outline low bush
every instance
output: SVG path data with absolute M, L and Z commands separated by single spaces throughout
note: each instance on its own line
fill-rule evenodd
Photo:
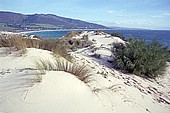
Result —
M 166 66 L 166 61 L 168 61 L 169 57 L 168 49 L 165 47 L 163 47 L 155 38 L 151 43 L 147 44 L 145 41 L 146 40 L 133 39 L 129 39 L 127 45 L 119 44 L 117 44 L 113 45 L 112 51 L 115 55 L 117 67 L 119 68 L 135 74 L 141 76 L 148 78 L 155 78 L 160 74 L 162 73 Z
M 118 37 L 123 40 L 125 40 L 125 37 L 122 35 L 118 33 L 114 32 L 112 32 L 111 35 L 112 36 Z

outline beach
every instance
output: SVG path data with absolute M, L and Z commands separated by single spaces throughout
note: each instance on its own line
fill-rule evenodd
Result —
M 88 35 L 88 44 L 92 42 L 94 43 L 90 46 L 76 49 L 75 51 L 71 51 L 70 53 L 73 58 L 73 64 L 80 65 L 84 65 L 90 72 L 90 78 L 87 78 L 88 82 L 83 80 L 78 76 L 75 76 L 73 73 L 64 71 L 59 71 L 50 67 L 48 70 L 44 70 L 42 75 L 37 74 L 38 70 L 36 62 L 40 60 L 43 61 L 47 61 L 46 64 L 49 62 L 56 63 L 56 58 L 53 52 L 46 50 L 39 49 L 35 48 L 26 48 L 26 52 L 17 51 L 14 49 L 9 49 L 5 47 L 0 47 L 0 113 L 170 113 L 170 63 L 167 61 L 167 66 L 163 76 L 155 80 L 151 79 L 147 79 L 128 73 L 124 73 L 123 71 L 113 68 L 113 64 L 107 61 L 112 61 L 112 53 L 111 51 L 112 43 L 117 43 L 126 44 L 126 42 L 118 37 L 110 36 L 112 35 L 102 32 L 89 31 L 84 31 L 79 34 L 72 37 L 74 40 L 79 39 L 83 39 Z

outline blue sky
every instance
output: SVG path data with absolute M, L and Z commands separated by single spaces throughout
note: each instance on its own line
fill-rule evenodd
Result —
M 170 0 L 0 0 L 0 10 L 3 11 L 10 11 L 22 13 L 26 14 L 43 13 L 55 14 L 59 16 L 68 17 L 96 23 L 108 26 L 130 27 L 137 28 L 158 29 L 169 29 L 170 31 Z

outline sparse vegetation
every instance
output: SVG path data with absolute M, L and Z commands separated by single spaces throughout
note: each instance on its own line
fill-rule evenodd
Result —
M 95 53 L 89 56 L 99 59 L 101 59 L 101 54 L 97 53 Z
M 1 34 L 0 35 L 0 47 L 15 47 L 17 51 L 18 50 L 21 50 L 23 55 L 26 51 L 26 48 L 36 48 L 51 51 L 55 53 L 56 54 L 57 50 L 61 56 L 62 53 L 62 56 L 68 60 L 69 59 L 63 56 L 69 56 L 68 54 L 66 55 L 63 54 L 69 53 L 65 51 L 71 50 L 73 51 L 77 49 L 78 48 L 88 47 L 88 46 L 92 45 L 92 41 L 91 43 L 88 39 L 88 35 L 84 35 L 83 37 L 79 39 L 74 38 L 72 37 L 77 36 L 80 34 L 77 32 L 69 32 L 65 37 L 57 39 L 42 39 L 38 37 L 35 36 L 31 36 L 35 38 L 31 38 L 26 35 L 16 34 L 5 35 Z
M 68 51 L 66 47 L 67 46 L 63 46 L 59 45 L 61 46 L 55 46 L 57 47 L 53 48 L 52 52 L 53 52 L 55 57 L 60 58 L 58 57 L 62 57 L 71 62 L 72 62 L 72 58 L 73 59 L 71 55 L 70 56 L 70 52 L 69 54 Z
M 114 32 L 112 32 L 111 35 L 112 36 L 118 37 L 123 40 L 125 40 L 125 37 L 122 35 L 118 33 Z
M 53 62 L 52 62 L 45 60 L 41 60 L 41 59 L 36 61 L 35 64 L 36 64 L 36 68 L 37 68 L 39 72 L 37 73 L 41 74 L 45 74 L 46 71 L 62 71 L 70 73 L 76 76 L 77 78 L 85 83 L 87 83 L 91 81 L 90 76 L 92 75 L 90 71 L 85 65 L 81 65 L 74 63 L 72 63 L 66 60 L 61 57 L 59 58 L 55 58 L 57 59 Z M 38 77 L 41 75 L 36 76 Z
M 55 48 L 56 47 L 59 41 L 58 39 L 42 39 L 44 40 L 40 40 L 39 49 L 48 50 L 48 51 L 52 51 L 54 47 Z
M 21 51 L 23 55 L 26 51 L 27 46 L 26 41 L 26 40 L 20 37 L 18 38 L 11 38 L 10 42 L 12 46 L 16 48 L 17 50 L 21 50 Z
M 5 38 L 2 34 L 2 37 L 0 39 L 0 47 L 8 47 L 9 49 L 8 48 L 9 52 L 11 49 L 9 48 L 14 48 L 15 50 L 19 50 L 23 51 L 23 55 L 25 51 L 26 53 L 26 48 L 35 48 L 47 50 L 53 52 L 54 57 L 57 59 L 51 62 L 48 60 L 39 59 L 35 61 L 36 69 L 37 67 L 36 75 L 36 79 L 38 82 L 42 81 L 42 74 L 45 74 L 46 71 L 64 71 L 70 73 L 74 75 L 79 79 L 85 83 L 87 83 L 91 80 L 90 78 L 91 74 L 89 70 L 85 65 L 81 65 L 74 62 L 73 61 L 72 56 L 67 52 L 73 48 L 74 49 L 86 47 L 91 45 L 92 44 L 88 39 L 88 35 L 85 35 L 81 38 L 71 38 L 80 34 L 76 32 L 71 32 L 65 37 L 57 39 L 43 39 L 37 38 L 33 39 L 25 35 L 26 36 L 18 35 L 6 35 Z
M 77 36 L 81 33 L 78 32 L 72 31 L 68 33 L 65 37 L 70 38 Z
M 2 38 L 0 40 L 0 47 L 15 47 L 16 50 L 21 50 L 21 51 L 23 55 L 26 51 L 27 44 L 26 46 L 26 40 L 20 37 L 17 38 L 8 38 L 10 39 Z
M 158 43 L 155 39 L 149 44 L 146 43 L 145 40 L 133 39 L 129 39 L 127 45 L 119 44 L 113 45 L 112 52 L 115 53 L 116 61 L 118 69 L 119 68 L 135 74 L 141 76 L 148 78 L 155 78 L 160 74 L 162 73 L 166 66 L 166 61 L 168 60 L 169 56 L 169 54 L 167 48 Z
M 86 65 L 80 65 L 75 63 L 71 63 L 65 60 L 57 60 L 58 71 L 64 71 L 72 74 L 76 76 L 77 78 L 85 83 L 87 83 L 91 81 L 90 76 L 92 76 L 91 72 L 90 71 L 87 67 Z
M 41 74 L 45 74 L 45 71 L 49 71 L 57 69 L 56 68 L 55 64 L 49 61 L 50 60 L 39 59 L 35 61 L 35 64 L 38 70 L 41 70 Z
M 35 81 L 38 82 L 42 82 L 42 73 L 36 72 L 35 76 L 36 74 L 35 78 Z

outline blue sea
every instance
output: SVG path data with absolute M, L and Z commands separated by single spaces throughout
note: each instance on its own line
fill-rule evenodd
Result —
M 159 42 L 165 46 L 168 46 L 169 50 L 170 48 L 170 30 L 102 30 L 108 33 L 116 32 L 121 34 L 126 38 L 132 37 L 136 38 L 140 38 L 144 39 L 148 42 L 151 42 L 153 38 L 156 38 Z M 58 30 L 54 31 L 41 31 L 28 33 L 31 34 L 37 35 L 43 38 L 57 38 L 61 37 L 65 35 L 69 32 L 71 31 L 69 30 Z M 77 31 L 82 31 L 80 30 L 74 30 Z

